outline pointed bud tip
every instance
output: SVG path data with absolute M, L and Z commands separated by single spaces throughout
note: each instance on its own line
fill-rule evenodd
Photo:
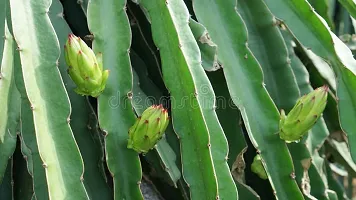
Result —
M 68 34 L 69 43 L 72 39 L 76 38 L 77 37 L 73 34 L 72 33 Z
M 328 92 L 329 88 L 328 85 L 324 85 L 323 87 L 322 85 L 322 89 L 326 92 Z

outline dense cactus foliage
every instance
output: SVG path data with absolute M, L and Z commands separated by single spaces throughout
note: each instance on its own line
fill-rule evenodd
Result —
M 353 179 L 356 175 L 356 61 L 353 54 L 356 50 L 356 2 L 350 0 L 106 0 L 0 0 L 0 61 L 0 200 L 35 200 L 130 199 L 208 200 L 267 199 L 292 200 L 313 199 L 331 200 L 353 199 Z M 156 196 L 147 196 L 147 188 Z

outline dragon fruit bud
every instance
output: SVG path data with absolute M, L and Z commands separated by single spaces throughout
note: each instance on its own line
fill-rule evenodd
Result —
M 268 177 L 266 172 L 262 163 L 262 160 L 259 154 L 257 154 L 254 158 L 253 163 L 251 165 L 251 171 L 256 174 L 262 179 L 266 180 Z
M 152 149 L 162 137 L 168 125 L 169 121 L 168 113 L 166 109 L 164 109 L 162 105 L 157 106 L 153 105 L 145 110 L 139 118 L 137 118 L 135 123 L 129 130 L 129 136 L 127 148 L 132 149 L 140 153 L 145 153 Z
M 296 104 L 289 113 L 287 116 L 282 109 L 280 115 L 279 130 L 280 138 L 284 140 L 288 143 L 293 142 L 298 142 L 316 122 L 319 118 L 324 110 L 326 105 L 328 92 L 328 86 L 322 86 L 307 94 L 298 99 Z
M 74 91 L 81 95 L 89 95 L 95 97 L 99 96 L 105 88 L 106 83 L 109 75 L 109 71 L 107 70 L 103 71 L 102 56 L 101 52 L 95 55 L 91 48 L 88 47 L 84 41 L 72 34 L 70 34 L 66 43 L 64 47 L 65 49 L 64 53 L 66 62 L 69 67 L 68 70 L 69 75 L 78 87 Z

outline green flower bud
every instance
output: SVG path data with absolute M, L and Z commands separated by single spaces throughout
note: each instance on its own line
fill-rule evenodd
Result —
M 153 105 L 145 110 L 142 114 L 136 121 L 134 125 L 129 129 L 129 136 L 127 148 L 132 149 L 140 153 L 145 153 L 152 149 L 162 137 L 169 123 L 169 119 L 167 110 L 162 107 L 162 105 L 157 106 Z
M 298 99 L 297 103 L 289 113 L 288 115 L 285 115 L 285 111 L 281 110 L 279 126 L 279 130 L 280 138 L 284 140 L 288 143 L 293 142 L 298 142 L 316 122 L 319 118 L 324 110 L 326 105 L 328 92 L 328 86 L 324 86 L 319 88 L 318 88 L 306 95 L 305 95 Z
M 257 154 L 254 158 L 253 163 L 251 165 L 251 171 L 256 174 L 262 179 L 266 180 L 268 177 L 266 172 L 262 163 L 262 159 L 261 159 L 260 155 Z
M 91 48 L 88 47 L 84 41 L 77 37 L 72 34 L 70 34 L 66 43 L 65 47 L 65 59 L 68 66 L 69 66 L 68 71 L 69 75 L 78 87 L 75 90 L 75 92 L 81 95 L 89 95 L 95 97 L 99 96 L 105 88 L 106 83 L 109 75 L 109 71 L 107 70 L 103 71 L 102 56 L 101 52 L 95 55 Z

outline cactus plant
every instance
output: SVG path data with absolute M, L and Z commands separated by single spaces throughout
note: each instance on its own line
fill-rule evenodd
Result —
M 223 0 L 109 0 L 105 1 L 93 0 L 74 1 L 64 0 L 0 0 L 0 31 L 4 36 L 0 41 L 0 199 L 118 199 L 149 199 L 146 194 L 149 189 L 160 199 L 186 200 L 217 199 L 289 199 L 293 200 L 312 199 L 353 199 L 352 191 L 339 180 L 346 177 L 350 182 L 356 175 L 356 95 L 356 61 L 353 55 L 356 24 L 356 2 L 349 0 Z

